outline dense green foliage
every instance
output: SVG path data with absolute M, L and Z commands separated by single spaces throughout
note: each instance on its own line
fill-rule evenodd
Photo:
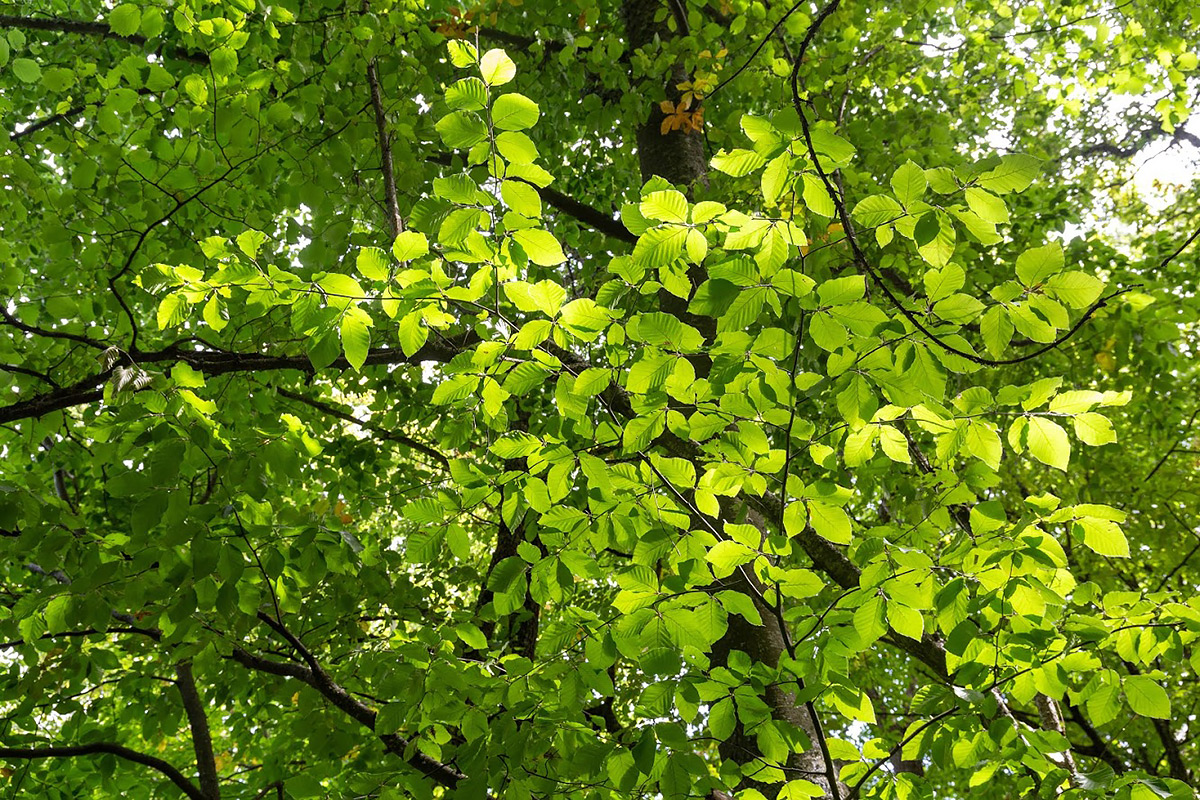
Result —
M 765 3 L 760 0 L 488 0 L 468 10 L 410 0 L 157 0 L 0 2 L 0 454 L 0 791 L 12 797 L 730 798 L 1190 798 L 1200 762 L 1200 504 L 1197 466 L 1200 186 L 1131 183 L 1144 157 L 1165 149 L 1182 169 L 1200 141 L 1182 127 L 1200 91 L 1200 21 L 1188 0 Z

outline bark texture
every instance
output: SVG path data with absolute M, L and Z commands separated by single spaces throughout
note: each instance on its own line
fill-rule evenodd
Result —
M 676 130 L 663 134 L 661 128 L 665 115 L 656 101 L 651 107 L 648 119 L 637 128 L 636 138 L 640 169 L 644 181 L 657 174 L 675 184 L 689 185 L 697 181 L 705 182 L 707 170 L 704 139 L 700 132 Z M 652 51 L 658 48 L 658 43 L 673 36 L 665 21 L 656 21 L 656 14 L 665 9 L 670 11 L 671 0 L 665 6 L 662 0 L 624 0 L 622 7 L 628 45 L 631 50 L 644 49 Z M 676 86 L 691 79 L 682 63 L 676 63 L 664 80 L 667 98 L 673 102 L 679 102 L 680 93 Z M 650 97 L 658 97 L 658 92 L 649 89 L 641 94 Z
M 647 120 L 638 127 L 636 136 L 642 180 L 658 175 L 684 187 L 706 180 L 707 161 L 703 136 L 700 132 L 675 130 L 663 135 L 660 127 L 665 115 L 655 102 Z M 761 602 L 762 587 L 749 583 L 756 580 L 753 575 L 736 572 L 721 588 L 738 590 L 753 598 L 764 624 L 755 626 L 738 615 L 730 615 L 728 631 L 713 648 L 713 666 L 727 665 L 731 651 L 744 651 L 752 661 L 775 668 L 786 649 L 784 633 L 774 612 Z M 825 788 L 827 797 L 836 797 L 829 789 L 829 780 L 820 743 L 820 728 L 804 703 L 796 703 L 794 683 L 792 687 L 769 685 L 761 696 L 775 718 L 802 729 L 812 744 L 802 753 L 792 753 L 785 766 L 787 780 L 806 778 Z M 679 27 L 685 30 L 686 20 L 670 0 L 623 0 L 622 9 L 630 49 L 653 49 L 672 35 L 661 12 L 674 15 Z M 747 731 L 739 721 L 730 737 L 719 745 L 720 756 L 742 765 L 752 764 L 762 758 L 754 729 Z M 681 63 L 676 63 L 665 79 L 667 98 L 679 100 L 678 84 L 691 79 Z M 686 311 L 687 302 L 660 292 L 661 309 L 692 322 Z M 772 799 L 778 794 L 780 783 L 763 784 L 748 776 L 738 789 L 755 787 Z M 698 324 L 710 342 L 715 332 L 712 322 Z M 694 267 L 690 272 L 694 285 L 703 280 L 703 270 Z M 652 98 L 658 93 L 646 92 Z

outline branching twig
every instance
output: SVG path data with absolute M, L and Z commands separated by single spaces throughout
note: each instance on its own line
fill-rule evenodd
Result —
M 287 642 L 307 665 L 282 663 L 260 658 L 240 649 L 235 649 L 231 656 L 233 660 L 251 669 L 300 680 L 318 691 L 333 705 L 370 730 L 375 731 L 377 712 L 352 696 L 326 673 L 312 653 L 281 622 L 260 611 L 258 618 Z M 406 760 L 409 764 L 432 780 L 446 787 L 453 788 L 466 777 L 461 772 L 418 751 L 406 755 L 409 742 L 397 733 L 380 734 L 380 739 L 388 751 Z
M 798 115 L 809 156 L 818 175 L 833 202 L 855 262 L 863 274 L 871 277 L 892 304 L 911 324 L 931 341 L 944 350 L 979 365 L 988 366 L 1012 365 L 1031 360 L 1061 345 L 1073 336 L 1085 322 L 1114 298 L 1137 287 L 1127 287 L 1100 298 L 1088 308 L 1074 326 L 1052 342 L 1032 352 L 1008 359 L 990 359 L 951 345 L 935 334 L 919 319 L 918 315 L 906 307 L 882 279 L 859 245 L 845 200 L 822 165 L 816 151 L 799 86 L 799 75 L 805 52 L 822 24 L 840 6 L 840 0 L 832 0 L 819 13 L 807 32 L 794 62 L 790 80 L 793 105 Z

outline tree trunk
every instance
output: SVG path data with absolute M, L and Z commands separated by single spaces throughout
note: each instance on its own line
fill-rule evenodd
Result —
M 661 129 L 665 115 L 657 102 L 652 105 L 648 118 L 637 129 L 636 138 L 640 169 L 644 181 L 657 174 L 675 184 L 687 186 L 694 182 L 706 180 L 707 164 L 704 139 L 701 132 L 693 130 L 674 130 L 664 134 Z M 656 37 L 660 42 L 672 36 L 665 22 L 655 22 L 655 14 L 664 7 L 662 0 L 624 0 L 622 7 L 629 47 L 633 50 L 654 47 Z M 681 99 L 677 85 L 691 79 L 682 63 L 676 63 L 666 78 L 665 86 L 667 99 L 675 104 Z M 676 21 L 686 26 L 686 20 L 677 16 Z M 658 92 L 648 91 L 646 95 L 656 97 Z M 672 0 L 667 0 L 667 8 L 671 7 Z
M 684 187 L 706 180 L 707 164 L 703 135 L 697 131 L 675 130 L 664 134 L 660 128 L 665 114 L 655 102 L 648 117 L 637 129 L 637 144 L 642 180 L 658 175 Z M 748 585 L 748 578 L 739 572 L 734 574 L 721 588 L 740 590 L 754 599 L 764 623 L 757 627 L 738 615 L 729 615 L 728 631 L 713 648 L 713 666 L 725 666 L 732 651 L 739 650 L 746 653 L 752 661 L 775 667 L 785 650 L 785 638 L 774 612 L 757 599 L 761 594 L 761 587 Z M 771 709 L 773 717 L 802 729 L 812 744 L 802 753 L 794 753 L 786 760 L 787 780 L 806 778 L 825 788 L 827 797 L 831 797 L 821 745 L 820 730 L 806 706 L 795 701 L 795 693 L 776 684 L 767 688 L 762 698 Z M 655 22 L 656 12 L 663 8 L 663 0 L 624 0 L 622 7 L 630 49 L 649 48 L 672 35 L 665 22 Z M 718 746 L 721 757 L 745 766 L 762 757 L 755 732 L 745 730 L 739 721 L 730 737 Z M 677 85 L 690 79 L 682 63 L 676 63 L 666 83 L 667 98 L 676 103 L 679 99 Z M 660 304 L 664 311 L 686 318 L 686 303 L 660 292 Z M 755 787 L 771 799 L 779 793 L 780 783 L 765 784 L 746 777 L 738 788 Z M 714 330 L 709 324 L 704 332 L 711 341 Z M 676 20 L 683 29 L 687 21 L 676 15 Z M 674 0 L 666 0 L 668 9 Z

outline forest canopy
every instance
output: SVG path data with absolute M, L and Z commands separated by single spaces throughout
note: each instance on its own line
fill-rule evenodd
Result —
M 403 798 L 460 800 L 1194 798 L 1200 767 L 1200 364 L 1197 360 L 1200 262 L 1200 135 L 1187 128 L 1200 91 L 1200 18 L 1188 0 L 1041 1 L 485 0 L 469 7 L 417 0 L 10 0 L 0 5 L 0 793 L 16 798 Z

